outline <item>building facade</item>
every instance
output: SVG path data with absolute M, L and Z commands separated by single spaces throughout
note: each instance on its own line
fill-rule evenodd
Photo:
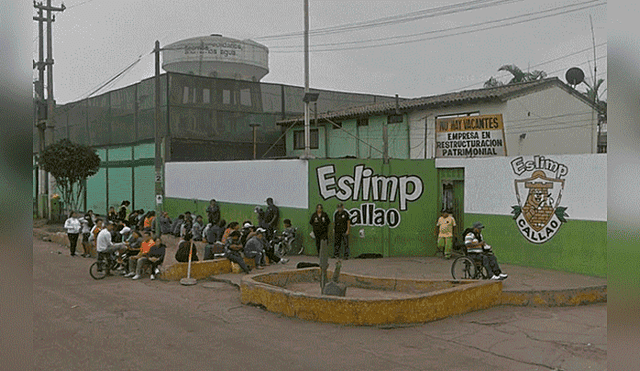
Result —
M 302 114 L 304 87 L 167 72 L 160 75 L 161 95 L 161 123 L 164 136 L 163 155 L 166 162 L 194 161 L 246 160 L 254 158 L 254 135 L 252 125 L 257 125 L 255 133 L 255 158 L 286 158 L 283 129 L 276 121 Z M 97 149 L 102 161 L 99 173 L 88 179 L 84 208 L 104 214 L 109 206 L 118 206 L 121 201 L 130 199 L 133 208 L 154 209 L 155 109 L 155 78 L 149 78 L 127 87 L 57 107 L 52 141 L 67 138 L 74 142 L 92 146 Z M 393 97 L 334 91 L 310 89 L 320 95 L 316 105 L 318 111 L 336 110 L 375 102 L 392 101 Z M 34 128 L 33 154 L 37 154 L 39 146 L 37 133 Z M 34 200 L 38 192 L 37 170 L 34 163 Z
M 479 89 L 393 102 L 380 103 L 320 114 L 317 122 L 312 124 L 312 154 L 317 158 L 339 158 L 343 157 L 368 158 L 384 158 L 384 130 L 386 125 L 389 158 L 401 159 L 425 159 L 453 156 L 438 154 L 438 122 L 448 119 L 459 119 L 488 116 L 500 116 L 503 123 L 501 137 L 503 150 L 502 155 L 565 154 L 598 153 L 606 136 L 606 125 L 602 125 L 602 114 L 584 95 L 554 77 L 531 82 Z M 278 122 L 290 128 L 287 134 L 286 151 L 288 156 L 301 156 L 303 148 L 301 141 L 302 123 L 299 117 Z M 453 157 L 478 157 L 471 152 Z

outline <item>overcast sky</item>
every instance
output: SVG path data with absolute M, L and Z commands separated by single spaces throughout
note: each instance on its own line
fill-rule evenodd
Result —
M 347 25 L 391 17 L 402 22 L 351 29 L 347 32 L 327 33 L 310 37 L 310 84 L 312 88 L 391 95 L 398 94 L 402 97 L 416 97 L 482 87 L 482 83 L 493 75 L 506 82 L 509 74 L 496 72 L 503 64 L 515 64 L 522 69 L 538 69 L 563 79 L 567 68 L 578 66 L 585 72 L 586 80 L 591 82 L 593 70 L 593 45 L 589 15 L 592 17 L 595 37 L 598 78 L 606 79 L 600 91 L 606 99 L 607 47 L 606 2 L 601 0 L 531 1 L 516 0 L 434 1 L 351 1 L 309 0 L 310 32 L 320 28 Z M 104 91 L 128 85 L 154 74 L 153 57 L 150 53 L 157 39 L 164 45 L 183 39 L 216 33 L 239 39 L 250 38 L 269 47 L 269 74 L 261 81 L 304 86 L 303 37 L 275 38 L 271 36 L 304 31 L 303 0 L 170 1 L 162 0 L 66 0 L 66 11 L 57 14 L 54 24 L 54 96 L 60 105 L 85 96 L 143 55 L 139 63 Z M 37 60 L 37 23 L 33 22 L 33 54 Z M 449 14 L 434 13 L 433 9 L 447 7 Z M 412 21 L 402 17 L 410 13 L 416 16 Z M 506 23 L 529 21 L 499 28 Z M 62 3 L 58 0 L 53 0 L 54 7 Z M 461 10 L 474 5 L 477 9 Z M 585 85 L 577 87 L 584 92 Z

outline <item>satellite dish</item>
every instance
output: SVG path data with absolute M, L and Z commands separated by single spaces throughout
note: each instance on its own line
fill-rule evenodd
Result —
M 574 87 L 584 81 L 584 73 L 581 69 L 577 67 L 573 67 L 566 71 L 565 77 L 568 83 Z

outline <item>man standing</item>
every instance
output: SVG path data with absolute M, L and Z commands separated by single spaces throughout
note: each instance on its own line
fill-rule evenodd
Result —
M 82 228 L 82 225 L 80 221 L 77 217 L 75 212 L 71 211 L 69 218 L 64 222 L 64 227 L 67 231 L 68 238 L 70 243 L 70 256 L 77 256 L 75 254 L 78 238 Z
M 445 260 L 446 259 L 450 259 L 452 251 L 454 230 L 456 226 L 456 222 L 452 215 L 450 215 L 450 211 L 446 209 L 443 209 L 439 218 L 436 225 L 437 242 L 437 246 L 439 250 L 443 250 Z
M 314 236 L 318 253 L 320 253 L 320 246 L 322 240 L 328 241 L 328 227 L 330 223 L 329 217 L 327 213 L 323 211 L 323 207 L 320 203 L 316 207 L 316 211 L 312 215 L 309 224 L 312 225 L 313 231 Z
M 334 251 L 333 258 L 339 258 L 341 254 L 340 255 L 340 250 L 343 245 L 344 247 L 344 254 L 343 256 L 345 260 L 348 260 L 350 255 L 348 238 L 349 236 L 351 223 L 350 222 L 350 217 L 349 212 L 345 211 L 343 203 L 339 203 L 334 217 L 334 233 L 335 237 L 334 246 Z
M 509 276 L 502 272 L 498 264 L 497 259 L 491 250 L 491 246 L 486 244 L 483 239 L 481 231 L 485 226 L 480 222 L 475 222 L 472 228 L 469 228 L 464 231 L 465 245 L 468 254 L 471 259 L 475 261 L 481 261 L 488 274 L 492 275 L 491 280 L 501 280 L 505 279 Z
M 210 199 L 210 204 L 206 210 L 208 218 L 208 222 L 213 225 L 217 225 L 220 221 L 220 210 L 216 200 L 212 199 L 211 201 Z
M 274 231 L 278 228 L 279 211 L 278 207 L 273 204 L 273 199 L 269 197 L 266 200 L 268 206 L 265 214 L 264 218 L 266 222 L 267 229 L 266 236 L 267 240 L 271 241 Z

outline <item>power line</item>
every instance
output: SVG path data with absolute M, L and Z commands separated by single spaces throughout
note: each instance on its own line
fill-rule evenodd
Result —
M 474 87 L 479 85 L 483 85 L 485 81 L 481 81 L 483 82 L 479 82 L 462 87 L 458 88 L 455 88 L 449 91 L 449 93 L 452 92 L 460 91 L 469 88 Z M 586 50 L 590 50 L 593 48 L 590 48 L 574 53 L 552 60 L 534 65 L 529 67 L 535 67 L 552 62 L 553 61 L 557 60 L 583 52 Z M 547 73 L 547 75 L 549 75 L 566 70 L 564 69 L 565 68 L 553 71 Z M 598 57 L 597 60 L 599 60 L 607 57 L 607 55 L 603 55 L 605 56 Z M 582 64 L 587 63 L 586 61 Z M 602 43 L 605 44 L 607 43 Z
M 357 46 L 341 48 L 331 48 L 310 50 L 310 52 L 320 52 L 339 51 L 361 49 L 365 49 L 399 45 L 439 39 L 454 36 L 472 33 L 499 28 L 528 22 L 574 12 L 599 6 L 606 5 L 606 3 L 600 3 L 579 7 L 581 8 L 567 10 L 553 14 L 546 15 L 500 25 L 493 26 L 472 30 L 437 36 L 404 41 L 395 42 L 361 46 Z M 294 50 L 282 51 L 274 50 L 273 53 L 299 53 L 301 50 Z M 583 4 L 595 2 L 600 0 L 592 0 Z
M 340 45 L 357 44 L 382 41 L 388 40 L 408 38 L 430 34 L 445 32 L 460 29 L 471 28 L 488 24 L 492 24 L 539 14 L 547 13 L 559 10 L 586 4 L 599 1 L 601 0 L 593 0 L 584 3 L 572 4 L 544 10 L 536 12 L 528 13 L 510 17 L 468 25 L 454 27 L 429 31 L 406 35 L 395 36 L 373 39 L 351 41 L 332 43 L 317 44 L 312 47 L 333 46 Z M 270 47 L 270 50 L 281 48 L 300 48 L 300 45 L 287 45 L 285 46 L 274 46 Z
M 86 1 L 66 7 L 66 9 L 69 9 L 74 8 L 78 6 L 86 4 L 95 0 L 86 0 Z
M 129 71 L 141 60 L 144 55 L 140 55 L 135 61 L 128 65 L 123 69 L 102 83 L 96 88 L 92 88 L 90 92 L 82 94 L 82 95 L 73 101 L 81 101 L 92 96 L 99 91 L 106 87 L 106 86 L 125 74 Z
M 365 21 L 358 22 L 316 29 L 309 31 L 309 36 L 316 36 L 354 31 L 368 28 L 384 26 L 392 24 L 403 23 L 436 16 L 461 12 L 504 4 L 514 2 L 514 0 L 476 0 L 472 1 L 434 8 L 425 9 L 419 11 Z M 296 38 L 304 35 L 304 32 L 292 32 L 292 33 L 255 37 L 254 39 L 260 40 L 279 39 Z

